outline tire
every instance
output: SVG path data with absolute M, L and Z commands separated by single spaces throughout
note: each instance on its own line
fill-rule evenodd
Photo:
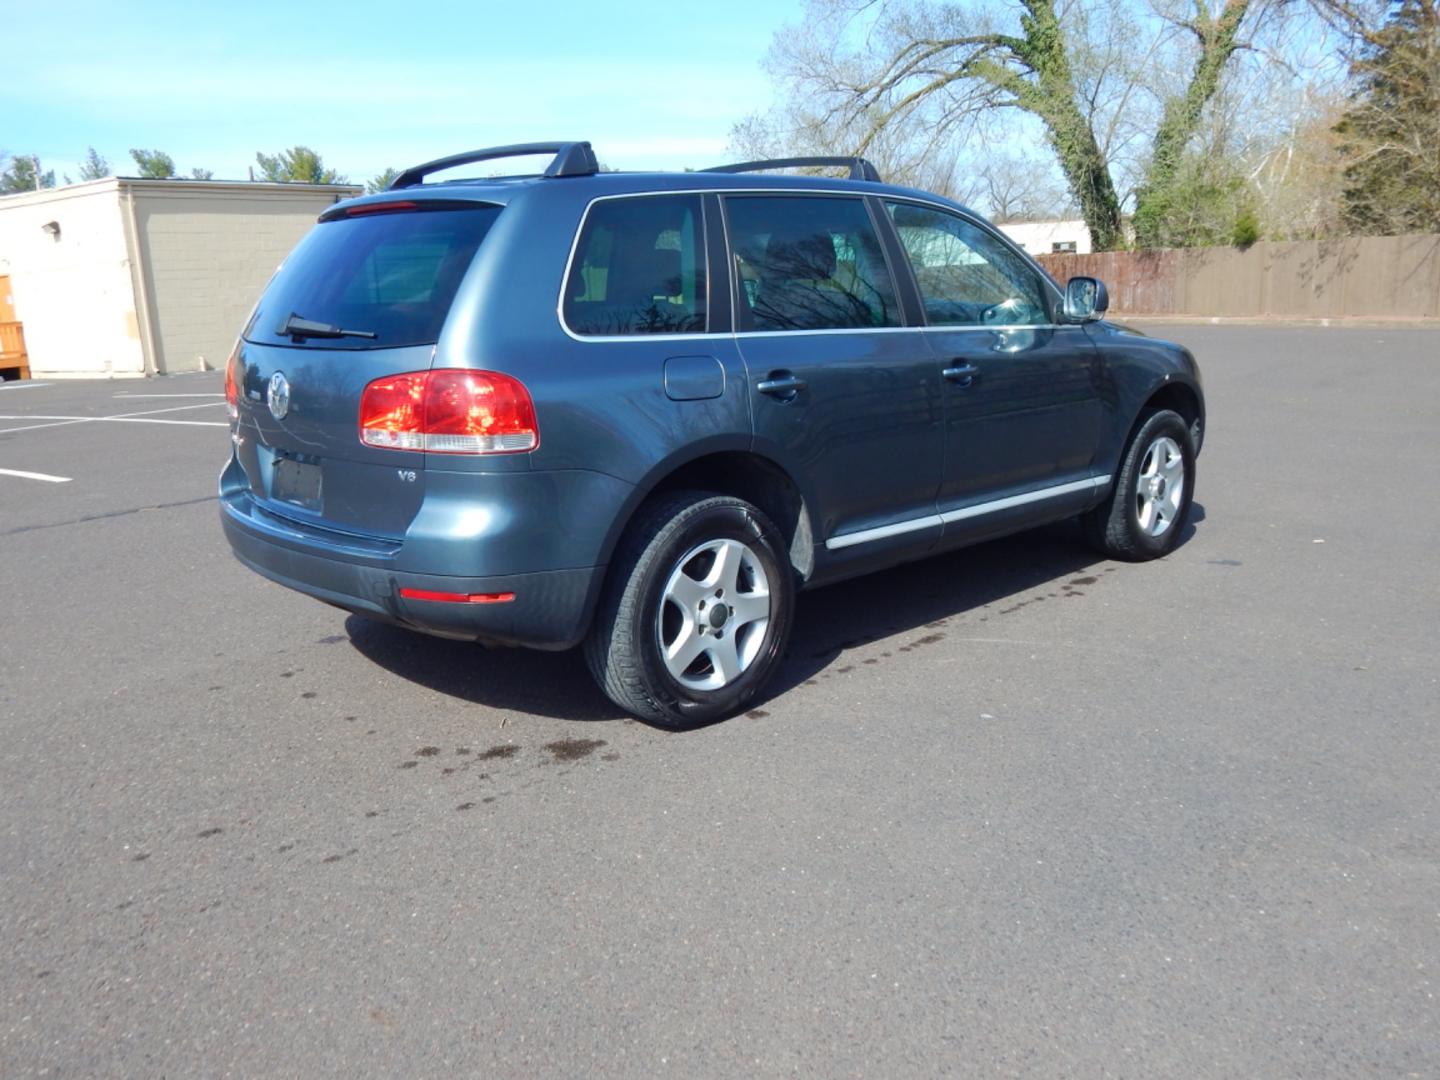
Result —
M 1109 557 L 1127 561 L 1142 561 L 1162 557 L 1176 547 L 1189 514 L 1195 481 L 1195 457 L 1191 430 L 1180 415 L 1170 410 L 1159 410 L 1143 414 L 1127 448 L 1107 499 L 1081 518 L 1090 542 Z
M 754 506 L 737 498 L 693 491 L 662 494 L 640 509 L 616 552 L 593 628 L 584 645 L 586 661 L 599 686 L 613 702 L 639 718 L 674 731 L 694 728 L 734 714 L 754 700 L 781 661 L 793 619 L 795 583 L 783 540 L 773 524 Z

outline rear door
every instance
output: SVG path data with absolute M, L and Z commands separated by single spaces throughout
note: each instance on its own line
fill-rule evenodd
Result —
M 926 314 L 926 338 L 943 381 L 945 406 L 945 467 L 937 504 L 949 532 L 983 527 L 987 515 L 1003 512 L 1012 521 L 1017 508 L 1029 508 L 1038 516 L 1058 516 L 1073 503 L 1084 504 L 1094 491 L 1091 475 L 1111 397 L 1105 393 L 1102 359 L 1081 326 L 1057 324 L 1054 291 L 1046 280 L 999 236 L 963 215 L 916 202 L 885 202 L 909 261 Z
M 830 551 L 856 555 L 935 540 L 939 534 L 934 502 L 941 475 L 943 429 L 940 375 L 918 329 L 904 327 L 895 287 L 867 201 L 858 195 L 726 195 L 725 212 L 735 283 L 738 339 L 750 382 L 757 450 L 780 459 L 805 486 L 817 537 Z
M 430 369 L 435 345 L 461 281 L 501 208 L 483 203 L 417 201 L 362 205 L 323 219 L 288 258 L 267 289 L 241 338 L 236 372 L 240 396 L 237 453 L 254 499 L 271 512 L 332 530 L 398 538 L 403 535 L 424 497 L 424 453 L 367 447 L 359 440 L 359 411 L 363 389 L 376 378 Z

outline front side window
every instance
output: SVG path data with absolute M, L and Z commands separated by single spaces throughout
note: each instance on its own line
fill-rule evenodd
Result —
M 1045 325 L 1051 321 L 1040 276 L 1018 255 L 983 229 L 957 215 L 908 203 L 889 202 L 887 206 L 914 271 L 924 303 L 928 324 L 935 326 Z
M 742 329 L 772 331 L 889 327 L 899 325 L 899 312 L 891 279 L 870 215 L 860 198 L 808 196 L 732 196 L 725 199 L 728 226 L 740 288 L 739 294 Z
M 575 334 L 599 336 L 691 332 L 704 332 L 707 328 L 705 257 L 700 196 L 674 195 L 601 200 L 592 205 L 585 221 L 565 289 L 563 308 L 565 323 Z

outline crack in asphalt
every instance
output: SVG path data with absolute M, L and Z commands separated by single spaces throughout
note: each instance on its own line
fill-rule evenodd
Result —
M 132 515 L 146 511 L 184 507 L 209 502 L 218 501 L 218 494 L 199 498 L 150 505 L 82 517 L 67 521 L 43 524 L 21 526 L 0 532 L 0 537 L 75 525 Z

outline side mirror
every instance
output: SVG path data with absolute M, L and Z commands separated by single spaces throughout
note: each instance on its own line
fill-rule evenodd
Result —
M 1065 303 L 1065 315 L 1075 321 L 1084 322 L 1093 321 L 1101 317 L 1108 308 L 1108 292 L 1103 282 L 1095 278 L 1082 276 L 1069 278 L 1066 286 Z

